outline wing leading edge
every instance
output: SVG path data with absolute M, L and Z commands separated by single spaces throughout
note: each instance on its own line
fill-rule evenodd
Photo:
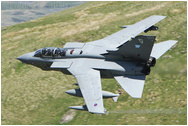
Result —
M 102 96 L 102 89 L 101 84 L 100 71 L 87 68 L 89 69 L 79 69 L 78 67 L 76 68 L 73 66 L 71 66 L 68 70 L 74 75 L 77 80 L 78 83 L 84 99 L 87 107 L 88 111 L 92 113 L 104 113 L 103 101 Z
M 165 18 L 167 16 L 152 15 L 154 16 L 151 16 L 143 20 L 132 25 L 128 25 L 130 26 L 126 28 L 115 33 L 100 40 L 94 41 L 89 43 L 91 44 L 98 45 L 102 45 L 103 43 L 105 47 L 110 48 L 118 48 L 116 47 L 120 46 L 132 38 L 133 38 L 139 34 L 143 32 L 152 26 Z

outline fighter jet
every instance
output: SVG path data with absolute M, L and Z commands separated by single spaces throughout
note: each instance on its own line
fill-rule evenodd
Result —
M 32 65 L 40 68 L 43 70 L 51 70 L 60 71 L 65 74 L 74 75 L 78 83 L 79 89 L 72 89 L 65 92 L 69 94 L 75 96 L 83 97 L 86 105 L 80 106 L 72 106 L 68 108 L 83 110 L 87 110 L 91 113 L 99 113 L 103 114 L 106 110 L 103 104 L 103 98 L 113 98 L 115 102 L 119 96 L 119 94 L 115 94 L 107 91 L 102 91 L 101 78 L 115 78 L 124 90 L 133 98 L 141 98 L 145 82 L 146 76 L 150 74 L 150 67 L 154 67 L 156 63 L 156 60 L 160 58 L 164 53 L 178 42 L 174 40 L 170 40 L 155 44 L 154 43 L 157 36 L 143 35 L 138 35 L 141 33 L 148 32 L 154 30 L 158 30 L 158 27 L 154 25 L 165 18 L 165 16 L 154 15 L 132 25 L 123 26 L 122 25 L 123 29 L 113 34 L 102 39 L 86 43 L 72 42 L 64 44 L 66 45 L 62 48 L 52 47 L 48 47 L 40 49 L 36 51 L 25 54 L 17 58 L 24 63 Z

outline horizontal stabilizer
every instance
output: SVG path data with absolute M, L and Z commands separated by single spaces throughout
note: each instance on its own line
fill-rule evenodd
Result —
M 128 77 L 120 76 L 116 76 L 114 77 L 121 86 L 131 97 L 136 98 L 141 98 L 142 96 L 142 94 L 144 86 L 145 80 L 145 76 L 126 76 Z
M 151 54 L 151 56 L 156 58 L 157 60 L 159 58 L 167 51 L 174 45 L 179 41 L 171 40 L 167 40 L 169 41 L 165 41 L 160 43 L 154 44 Z

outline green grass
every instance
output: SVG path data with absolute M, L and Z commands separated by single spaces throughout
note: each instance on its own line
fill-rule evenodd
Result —
M 89 2 L 77 7 L 73 8 L 47 16 L 38 19 L 30 22 L 22 23 L 18 25 L 11 26 L 6 29 L 1 31 L 1 89 L 1 123 L 8 125 L 10 124 L 15 125 L 23 124 L 27 125 L 32 124 L 52 124 L 59 124 L 61 118 L 65 113 L 69 111 L 68 106 L 79 105 L 85 104 L 83 98 L 79 98 L 67 95 L 64 91 L 78 87 L 71 85 L 77 81 L 73 76 L 67 75 L 54 71 L 43 71 L 38 68 L 28 65 L 23 64 L 15 58 L 23 54 L 45 47 L 53 46 L 54 47 L 62 47 L 66 42 L 77 41 L 86 42 L 100 39 L 118 31 L 121 30 L 120 26 L 133 24 L 143 19 L 152 15 L 163 15 L 168 17 L 156 25 L 159 26 L 159 30 L 141 34 L 150 35 L 157 35 L 157 42 L 168 40 L 177 40 L 179 41 L 174 48 L 169 51 L 157 61 L 156 67 L 152 68 L 151 74 L 147 76 L 142 99 L 132 99 L 126 92 L 125 93 L 114 79 L 102 79 L 102 88 L 107 91 L 114 92 L 121 90 L 121 95 L 116 103 L 109 99 L 104 99 L 104 107 L 111 112 L 107 115 L 90 114 L 86 111 L 76 111 L 76 117 L 65 125 L 79 124 L 102 125 L 110 124 L 115 125 L 135 125 L 139 124 L 162 125 L 183 125 L 187 124 L 187 48 L 187 2 L 138 2 Z M 159 112 L 154 113 L 155 110 Z

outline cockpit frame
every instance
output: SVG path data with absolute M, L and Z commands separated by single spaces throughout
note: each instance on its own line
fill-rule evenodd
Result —
M 40 49 L 35 52 L 34 57 L 64 57 L 66 55 L 67 49 L 63 48 L 49 47 L 44 48 Z

